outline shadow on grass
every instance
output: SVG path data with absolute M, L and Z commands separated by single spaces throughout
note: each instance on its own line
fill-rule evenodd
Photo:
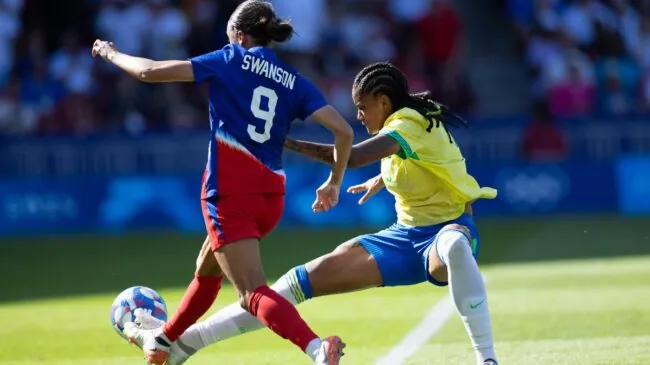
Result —
M 186 236 L 173 233 L 140 233 L 123 236 L 72 236 L 44 238 L 3 239 L 0 245 L 0 302 L 100 293 L 117 293 L 128 286 L 146 285 L 154 288 L 184 286 L 192 279 L 196 255 L 203 241 L 204 236 Z M 482 243 L 480 263 L 486 265 L 507 262 L 519 262 L 640 255 L 650 254 L 650 218 L 591 217 L 505 220 L 478 219 Z M 358 234 L 374 231 L 370 229 L 344 230 L 329 229 L 316 231 L 302 230 L 280 230 L 269 237 L 261 246 L 267 278 L 277 278 L 292 267 L 330 251 L 340 243 Z

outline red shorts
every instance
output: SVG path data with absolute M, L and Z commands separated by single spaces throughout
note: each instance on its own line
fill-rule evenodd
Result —
M 256 194 L 254 195 L 235 195 L 210 198 L 201 200 L 203 214 L 212 249 L 215 251 L 232 242 L 247 238 L 261 239 L 273 230 L 281 219 L 284 207 L 284 194 Z

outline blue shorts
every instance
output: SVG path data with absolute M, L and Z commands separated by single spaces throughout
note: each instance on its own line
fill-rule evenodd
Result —
M 464 214 L 457 219 L 436 225 L 417 227 L 411 227 L 396 223 L 388 228 L 373 234 L 368 234 L 357 237 L 358 242 L 372 255 L 377 263 L 383 279 L 384 286 L 394 286 L 413 285 L 428 281 L 438 286 L 446 286 L 447 282 L 438 282 L 429 275 L 428 271 L 430 250 L 435 245 L 437 236 L 441 229 L 449 224 L 458 224 L 467 227 L 471 234 L 471 244 L 474 257 L 477 257 L 480 245 L 480 240 L 477 228 L 470 214 Z

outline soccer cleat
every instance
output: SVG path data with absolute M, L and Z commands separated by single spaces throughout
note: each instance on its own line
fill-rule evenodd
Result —
M 163 340 L 157 337 L 162 334 L 162 328 L 152 329 L 145 329 L 141 328 L 136 324 L 132 322 L 127 322 L 124 327 L 124 333 L 130 342 L 134 344 L 143 350 L 146 362 L 150 365 L 164 365 L 168 359 L 171 346 Z
M 483 365 L 498 365 L 497 361 L 493 359 L 486 359 L 483 363 Z
M 343 350 L 346 346 L 338 336 L 331 336 L 323 340 L 319 351 L 316 357 L 315 361 L 315 365 L 338 365 L 340 361 L 340 358 L 344 355 Z
M 179 339 L 171 344 L 169 356 L 165 365 L 183 365 L 196 351 L 196 350 L 186 345 Z M 148 329 L 152 330 L 164 326 L 165 322 L 151 315 L 150 312 L 141 308 L 137 308 L 134 312 L 135 322 L 139 325 L 141 329 Z

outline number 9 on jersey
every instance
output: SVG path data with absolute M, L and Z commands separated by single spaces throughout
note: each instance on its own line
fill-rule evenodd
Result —
M 262 86 L 258 86 L 254 90 L 251 102 L 251 112 L 255 117 L 264 121 L 263 132 L 261 133 L 258 132 L 256 126 L 249 124 L 247 130 L 250 137 L 253 141 L 260 143 L 264 143 L 271 138 L 271 131 L 273 124 L 278 97 L 275 91 L 269 88 Z M 262 97 L 266 97 L 268 100 L 268 110 L 262 110 Z

